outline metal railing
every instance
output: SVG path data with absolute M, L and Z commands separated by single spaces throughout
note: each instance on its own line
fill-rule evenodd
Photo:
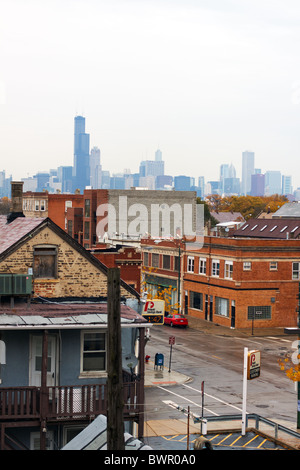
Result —
M 289 436 L 300 440 L 300 430 L 298 432 L 271 420 L 254 413 L 246 415 L 246 428 L 249 428 L 249 421 L 254 420 L 255 424 L 253 427 L 258 431 L 262 429 L 262 425 L 266 426 L 265 427 L 264 432 L 266 432 L 266 428 L 271 428 L 274 433 L 274 438 L 279 440 L 279 433 L 285 434 Z M 242 414 L 233 414 L 231 415 L 214 416 L 204 417 L 206 418 L 196 417 L 194 419 L 194 424 L 199 423 L 203 425 L 202 431 L 203 435 L 207 433 L 208 424 L 214 422 L 221 422 L 242 421 Z

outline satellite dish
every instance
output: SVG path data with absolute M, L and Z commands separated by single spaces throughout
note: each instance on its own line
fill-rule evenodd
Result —
M 137 366 L 138 362 L 138 360 L 134 354 L 127 354 L 122 356 L 122 367 L 123 369 L 131 371 L 132 370 Z

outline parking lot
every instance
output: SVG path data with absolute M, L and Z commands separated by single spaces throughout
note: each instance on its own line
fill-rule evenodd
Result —
M 286 450 L 286 448 L 254 432 L 247 432 L 245 436 L 240 433 L 232 433 L 208 434 L 206 437 L 212 446 L 213 450 Z M 155 450 L 193 450 L 195 440 L 200 436 L 194 434 L 189 436 L 185 435 L 161 436 L 150 437 L 146 439 L 147 444 L 151 446 Z M 187 445 L 189 439 L 189 449 Z

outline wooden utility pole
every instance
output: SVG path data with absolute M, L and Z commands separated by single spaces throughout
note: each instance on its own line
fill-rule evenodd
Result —
M 48 352 L 48 331 L 44 330 L 43 334 L 42 347 L 42 356 L 41 379 L 40 402 L 40 416 L 41 414 L 40 423 L 40 450 L 46 450 L 46 412 L 48 399 L 47 390 L 47 374 Z
M 108 399 L 107 422 L 107 450 L 124 450 L 125 446 L 124 442 L 123 399 L 122 366 L 121 331 L 120 304 L 120 272 L 119 268 L 110 268 L 108 271 L 108 357 Z

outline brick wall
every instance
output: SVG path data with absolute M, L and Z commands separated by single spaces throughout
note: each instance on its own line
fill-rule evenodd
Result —
M 35 245 L 48 244 L 54 245 L 58 247 L 57 264 L 57 279 L 34 279 L 34 296 L 49 297 L 106 297 L 107 293 L 107 276 L 103 273 L 86 258 L 49 228 L 50 227 L 46 227 L 32 238 L 27 240 L 21 247 L 3 260 L 0 264 L 0 273 L 15 273 L 26 274 L 29 268 L 33 268 L 33 250 Z M 132 297 L 125 289 L 121 288 L 121 295 L 127 297 Z
M 239 328 L 247 328 L 252 327 L 252 321 L 248 317 L 248 307 L 255 307 L 268 307 L 271 311 L 271 319 L 254 319 L 254 326 L 259 327 L 281 327 L 296 326 L 298 298 L 299 280 L 292 279 L 292 262 L 299 262 L 300 256 L 300 244 L 298 240 L 235 239 L 231 238 L 205 237 L 203 248 L 197 252 L 185 253 L 184 289 L 187 293 L 186 299 L 188 304 L 187 312 L 191 315 L 207 319 L 225 326 L 232 326 L 232 305 L 235 304 L 235 320 L 234 327 Z M 229 316 L 216 314 L 216 297 L 229 300 Z M 203 309 L 192 308 L 190 304 L 190 291 L 199 293 L 203 295 Z M 225 279 L 225 262 L 232 262 L 233 266 L 232 279 Z M 212 259 L 218 260 L 220 268 L 218 277 L 212 275 Z M 187 256 L 194 256 L 194 273 L 187 272 Z M 206 274 L 199 274 L 199 258 L 206 258 Z M 250 262 L 252 267 L 248 270 L 244 270 L 244 262 Z M 208 299 L 208 307 L 205 311 L 205 299 Z M 210 309 L 210 299 L 213 307 L 212 316 Z M 270 263 L 277 263 L 275 270 Z

